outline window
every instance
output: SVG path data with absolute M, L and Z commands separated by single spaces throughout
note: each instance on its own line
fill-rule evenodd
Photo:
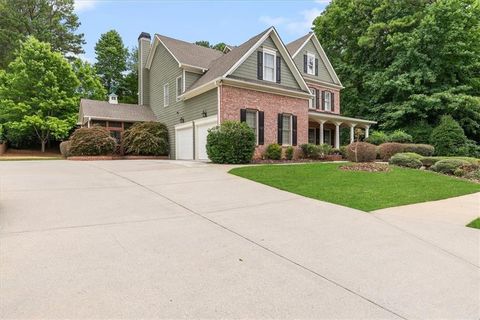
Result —
M 252 128 L 255 134 L 256 140 L 258 145 L 258 111 L 254 110 L 246 110 L 246 122 L 249 127 Z
M 282 144 L 285 145 L 291 145 L 292 143 L 292 116 L 290 115 L 283 115 L 282 118 L 282 126 L 283 124 L 282 131 Z
M 312 144 L 316 144 L 316 128 L 309 128 L 308 131 L 308 143 Z
M 167 107 L 169 104 L 169 87 L 168 83 L 166 84 L 164 84 L 164 107 Z
M 326 111 L 330 111 L 332 110 L 331 101 L 331 92 L 325 91 L 324 94 L 324 110 Z
M 315 73 L 315 55 L 310 53 L 307 53 L 307 74 L 314 75 Z
M 315 96 L 309 100 L 309 107 L 313 109 L 314 109 L 318 106 L 316 106 L 317 100 L 317 90 L 314 88 L 309 88 L 311 93 Z
M 108 127 L 121 128 L 122 128 L 122 123 L 120 122 L 109 121 L 108 123 Z
M 183 84 L 182 77 L 180 76 L 176 78 L 176 100 L 179 101 L 179 97 L 183 92 Z
M 275 76 L 276 78 L 275 69 L 275 65 L 276 55 L 275 51 L 264 49 L 263 54 L 263 79 L 269 81 L 275 82 Z

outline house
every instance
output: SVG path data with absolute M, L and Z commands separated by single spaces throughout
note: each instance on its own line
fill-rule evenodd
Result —
M 207 160 L 206 141 L 208 130 L 227 120 L 245 121 L 254 131 L 257 141 L 255 157 L 261 157 L 269 143 L 278 143 L 284 146 L 297 146 L 307 143 L 327 143 L 338 148 L 340 144 L 340 127 L 349 127 L 352 141 L 355 127 L 363 128 L 368 136 L 369 127 L 376 122 L 340 116 L 340 91 L 343 87 L 318 40 L 314 34 L 310 33 L 285 46 L 275 28 L 271 27 L 238 46 L 227 45 L 223 52 L 157 34 L 153 37 L 143 31 L 138 38 L 139 105 L 150 108 L 157 120 L 167 125 L 169 132 L 171 158 L 189 160 L 193 159 Z

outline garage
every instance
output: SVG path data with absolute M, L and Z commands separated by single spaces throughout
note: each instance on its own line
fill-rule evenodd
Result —
M 176 159 L 181 160 L 193 160 L 194 151 L 193 121 L 188 123 L 182 124 L 175 126 L 175 139 L 176 143 L 175 147 L 176 151 Z
M 207 137 L 209 129 L 217 125 L 217 116 L 213 116 L 200 119 L 186 123 L 179 124 L 175 126 L 176 155 L 176 159 L 181 160 L 208 160 L 206 148 Z
M 206 149 L 208 130 L 209 129 L 217 125 L 217 116 L 205 118 L 194 121 L 195 129 L 195 159 L 200 160 L 208 160 L 208 157 Z

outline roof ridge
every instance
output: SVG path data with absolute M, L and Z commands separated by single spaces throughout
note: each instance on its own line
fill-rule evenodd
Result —
M 184 43 L 190 45 L 195 46 L 200 49 L 204 49 L 213 52 L 218 53 L 222 53 L 222 51 L 207 47 L 202 46 L 195 43 L 190 42 L 183 40 L 156 33 L 155 32 L 155 36 L 159 36 L 165 38 L 169 38 L 167 39 L 173 40 Z

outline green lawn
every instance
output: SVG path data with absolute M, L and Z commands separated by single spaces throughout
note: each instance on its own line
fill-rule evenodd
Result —
M 480 229 L 480 218 L 478 218 L 474 220 L 468 224 L 467 223 L 467 227 L 476 228 L 476 229 Z
M 451 177 L 438 174 L 432 172 L 394 167 L 388 172 L 374 172 L 342 171 L 337 168 L 343 164 L 314 163 L 316 164 L 286 165 L 273 165 L 249 166 L 232 169 L 229 173 L 287 191 L 308 197 L 362 210 L 369 211 L 390 207 L 435 200 L 458 196 L 476 192 L 480 192 L 480 184 L 466 181 Z

